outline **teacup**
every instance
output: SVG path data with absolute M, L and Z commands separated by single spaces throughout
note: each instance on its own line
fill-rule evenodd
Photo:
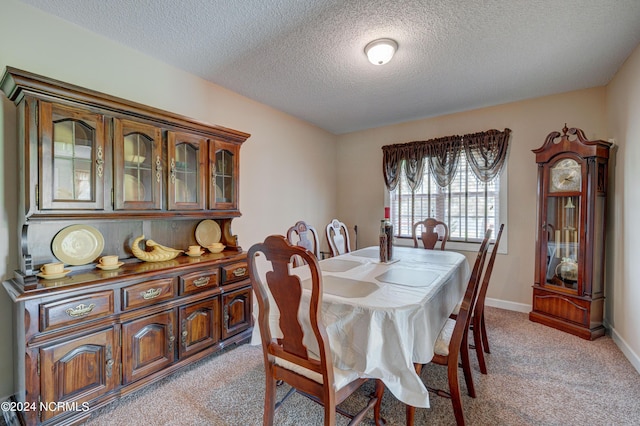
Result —
M 100 264 L 104 266 L 112 266 L 117 264 L 118 262 L 118 256 L 116 255 L 105 255 L 107 256 L 102 256 L 100 259 Z
M 198 245 L 193 245 L 188 247 L 188 254 L 193 254 L 193 255 L 197 254 L 201 254 L 201 247 Z
M 59 262 L 54 262 L 56 263 L 49 263 L 45 264 L 41 267 L 41 271 L 45 274 L 50 275 L 55 274 L 59 274 L 63 272 L 64 272 L 64 264 Z

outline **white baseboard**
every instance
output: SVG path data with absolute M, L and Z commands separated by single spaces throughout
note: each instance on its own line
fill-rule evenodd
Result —
M 485 305 L 488 306 L 495 307 L 508 310 L 525 313 L 529 313 L 532 309 L 532 305 L 501 300 L 499 299 L 485 298 Z
M 607 321 L 604 322 L 605 327 L 610 333 L 613 340 L 625 356 L 636 370 L 640 373 L 640 357 L 631 349 L 627 343 Z

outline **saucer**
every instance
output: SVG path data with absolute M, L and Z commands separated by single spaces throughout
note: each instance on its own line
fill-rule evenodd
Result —
M 198 253 L 190 253 L 185 251 L 185 254 L 191 257 L 198 257 L 202 256 L 205 252 L 205 250 L 202 250 Z
M 99 264 L 101 263 L 96 264 L 96 267 L 103 270 L 113 270 L 118 268 L 124 264 L 124 262 L 119 262 L 113 265 L 105 265 Z
M 63 277 L 68 274 L 72 270 L 64 270 L 63 272 L 59 273 L 50 274 L 46 274 L 43 272 L 36 274 L 38 277 L 49 280 L 52 279 L 58 279 Z

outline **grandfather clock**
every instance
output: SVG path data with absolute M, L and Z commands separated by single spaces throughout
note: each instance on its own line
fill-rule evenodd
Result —
M 535 275 L 533 289 L 533 308 L 529 316 L 530 320 L 591 340 L 603 335 L 605 330 L 602 324 L 604 301 L 605 220 L 607 179 L 607 165 L 611 143 L 600 140 L 588 141 L 583 131 L 576 128 L 567 129 L 566 124 L 562 131 L 550 133 L 541 147 L 534 151 L 538 165 L 538 188 Z

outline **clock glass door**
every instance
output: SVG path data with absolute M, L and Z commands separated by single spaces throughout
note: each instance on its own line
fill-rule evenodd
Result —
M 580 246 L 580 196 L 548 196 L 547 201 L 547 219 L 546 223 L 547 251 L 545 273 L 547 285 L 557 286 L 570 290 L 577 290 L 578 275 L 580 258 L 579 254 Z

